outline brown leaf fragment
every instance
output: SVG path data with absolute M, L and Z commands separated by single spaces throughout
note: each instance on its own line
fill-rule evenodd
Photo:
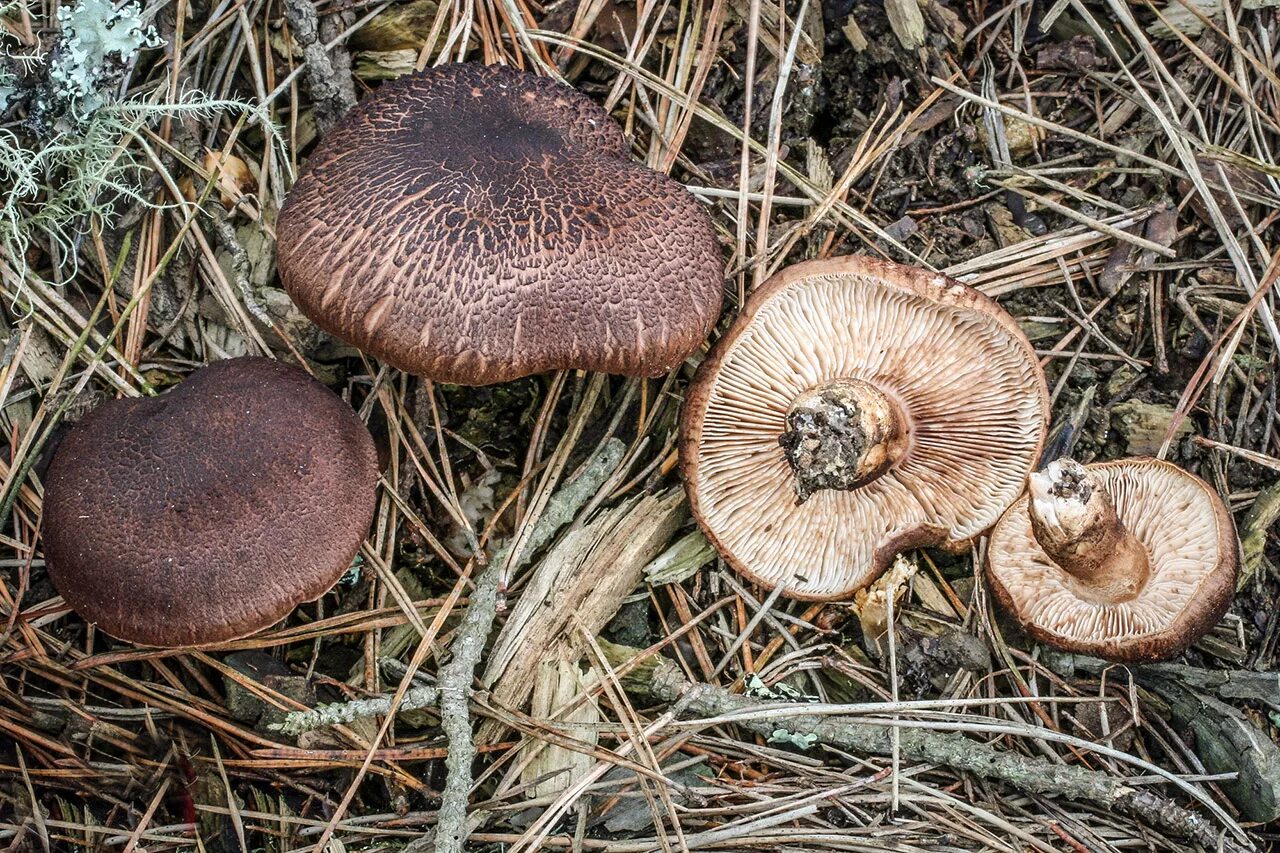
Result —
M 1084 34 L 1079 34 L 1068 40 L 1048 43 L 1039 48 L 1036 54 L 1036 68 L 1042 70 L 1062 70 L 1076 72 L 1106 67 L 1106 58 L 1098 54 L 1096 44 L 1093 38 Z

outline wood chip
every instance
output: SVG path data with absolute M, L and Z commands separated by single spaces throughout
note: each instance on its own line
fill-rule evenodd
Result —
M 539 563 L 524 587 L 488 657 L 483 679 L 497 704 L 515 709 L 524 705 L 536 686 L 540 661 L 556 659 L 575 662 L 579 656 L 580 627 L 595 636 L 616 613 L 624 598 L 641 584 L 644 567 L 664 549 L 689 513 L 682 488 L 654 494 L 602 511 L 594 520 L 566 534 Z M 501 734 L 500 726 L 490 722 L 481 728 L 478 743 L 494 743 Z

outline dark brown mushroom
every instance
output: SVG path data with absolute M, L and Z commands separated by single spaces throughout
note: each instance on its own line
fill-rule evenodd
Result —
M 624 135 L 605 110 L 568 86 L 506 67 L 454 63 L 388 82 L 352 110 L 324 137 L 279 215 L 279 264 L 285 287 L 302 310 L 322 328 L 399 368 L 438 381 L 482 385 L 554 369 L 579 369 L 644 376 L 663 375 L 681 362 L 704 340 L 722 304 L 723 266 L 713 228 L 701 205 L 676 181 L 629 160 Z
M 1238 545 L 1233 520 L 1217 493 L 1201 479 L 1169 463 L 1152 458 L 1134 458 L 1083 466 L 1071 460 L 1057 460 L 1030 476 L 1028 492 L 1009 508 L 992 531 L 987 556 L 987 577 L 996 597 L 1034 637 L 1056 647 L 1124 662 L 1160 660 L 1176 655 L 1217 624 L 1229 605 L 1235 588 Z
M 323 596 L 349 567 L 373 519 L 378 471 L 375 447 L 367 429 L 344 401 L 302 371 L 262 357 L 220 361 L 197 371 L 170 392 L 155 398 L 110 401 L 95 410 L 64 437 L 46 475 L 42 535 L 49 576 L 69 606 L 110 635 L 142 644 L 173 647 L 206 645 L 245 636 L 277 622 L 299 604 Z

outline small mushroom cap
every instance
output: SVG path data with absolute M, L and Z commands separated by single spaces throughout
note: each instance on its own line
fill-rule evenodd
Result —
M 1238 546 L 1233 519 L 1216 492 L 1204 481 L 1170 463 L 1150 457 L 1090 464 L 1083 467 L 1111 497 L 1118 519 L 1148 552 L 1150 579 L 1134 599 L 1113 603 L 1086 602 L 1072 591 L 1072 578 L 1043 551 L 1032 530 L 1029 492 L 1012 505 L 992 531 L 987 553 L 986 577 L 999 602 L 1038 640 L 1058 648 L 1122 662 L 1158 661 L 1175 656 L 1218 623 L 1231 603 L 1238 565 Z
M 927 545 L 958 546 L 990 527 L 1021 492 L 1040 452 L 1046 429 L 1049 396 L 1034 351 L 1014 320 L 984 294 L 942 275 L 860 256 L 799 263 L 780 272 L 752 294 L 737 320 L 704 361 L 686 397 L 679 456 L 693 512 L 717 550 L 734 569 L 767 586 L 784 585 L 787 596 L 817 600 L 843 597 L 875 580 L 903 549 Z M 791 403 L 810 389 L 841 379 L 857 379 L 874 385 L 901 408 L 908 436 L 905 450 L 880 477 L 849 491 L 822 489 L 797 505 L 792 473 L 778 440 Z
M 112 636 L 142 644 L 167 647 L 207 645 L 248 635 L 280 620 L 299 604 L 322 596 L 348 568 L 372 522 L 378 473 L 376 451 L 368 430 L 345 402 L 303 371 L 266 358 L 239 358 L 217 362 L 197 371 L 171 391 L 151 399 L 113 400 L 97 408 L 65 436 L 46 474 L 42 535 L 49 576 L 65 600 L 84 618 Z
M 704 209 L 679 183 L 631 161 L 622 131 L 603 108 L 564 84 L 505 67 L 452 63 L 388 82 L 354 108 L 324 137 L 281 211 L 278 228 L 280 272 L 288 293 L 320 327 L 401 369 L 439 381 L 479 385 L 556 369 L 577 369 L 646 376 L 668 373 L 702 343 L 718 316 L 723 299 L 723 263 L 714 230 Z

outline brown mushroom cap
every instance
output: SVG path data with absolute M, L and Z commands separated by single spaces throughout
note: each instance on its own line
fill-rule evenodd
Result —
M 302 371 L 265 358 L 240 358 L 213 363 L 160 397 L 111 401 L 97 408 L 64 437 L 46 474 L 42 535 L 49 576 L 71 608 L 112 636 L 143 644 L 168 647 L 205 645 L 245 636 L 280 620 L 299 604 L 322 596 L 347 570 L 372 522 L 378 473 L 375 447 L 367 429 L 344 401 Z
M 279 266 L 286 289 L 302 310 L 322 328 L 403 370 L 440 381 L 484 385 L 554 369 L 579 369 L 652 377 L 670 371 L 705 340 L 722 304 L 723 266 L 715 233 L 701 205 L 677 182 L 629 160 L 624 134 L 604 109 L 568 86 L 506 67 L 454 63 L 386 82 L 324 137 L 278 218 Z
M 768 586 L 785 585 L 785 594 L 808 600 L 845 596 L 873 581 L 902 549 L 925 545 L 957 546 L 988 528 L 1019 495 L 1040 451 L 1046 430 L 1048 395 L 1034 352 L 1014 320 L 983 294 L 938 274 L 864 257 L 849 257 L 795 264 L 772 278 L 748 299 L 741 315 L 703 363 L 686 397 L 679 457 L 694 515 L 726 561 L 738 571 Z M 838 404 L 858 413 L 839 435 L 814 423 L 842 414 L 837 408 L 805 425 L 817 388 L 828 406 Z M 822 447 L 827 438 L 838 449 L 862 448 L 850 458 Z
M 1233 594 L 1238 563 L 1236 534 L 1233 519 L 1215 491 L 1201 479 L 1169 463 L 1150 457 L 1083 465 L 1092 486 L 1109 496 L 1120 524 L 1144 549 L 1150 571 L 1144 584 L 1123 600 L 1100 600 L 1048 555 L 1033 531 L 1032 493 L 1026 494 L 1010 507 L 992 531 L 988 547 L 986 576 L 999 602 L 1038 640 L 1056 647 L 1124 662 L 1163 660 L 1179 653 L 1215 625 L 1228 608 Z M 1051 505 L 1040 513 L 1055 512 Z

